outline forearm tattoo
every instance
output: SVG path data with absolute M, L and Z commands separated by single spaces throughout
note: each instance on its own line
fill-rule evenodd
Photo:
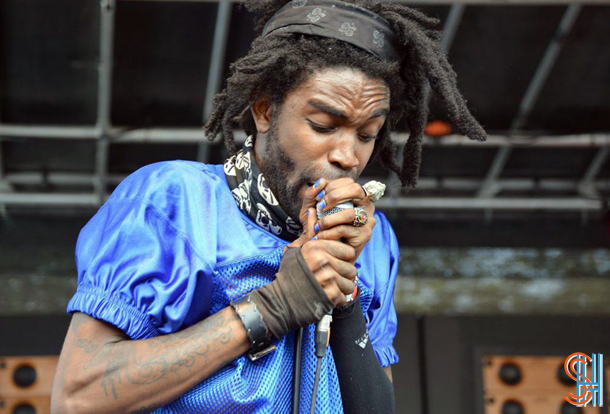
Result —
M 209 362 L 216 370 L 228 363 L 224 346 L 228 344 L 235 338 L 234 323 L 240 323 L 235 313 L 221 311 L 197 324 L 177 333 L 139 341 L 119 340 L 109 343 L 104 343 L 93 338 L 82 336 L 83 324 L 92 322 L 83 317 L 76 318 L 71 327 L 75 340 L 75 346 L 91 356 L 84 369 L 104 369 L 100 384 L 106 398 L 118 400 L 120 396 L 120 385 L 126 382 L 139 385 L 148 385 L 153 384 L 172 374 L 184 376 L 186 372 L 192 371 L 197 362 L 202 359 Z M 144 413 L 156 409 L 153 403 L 133 412 Z

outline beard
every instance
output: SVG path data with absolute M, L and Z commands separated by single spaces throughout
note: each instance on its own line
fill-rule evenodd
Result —
M 300 192 L 302 186 L 312 182 L 312 177 L 316 175 L 312 168 L 305 171 L 296 171 L 295 162 L 283 149 L 279 144 L 275 125 L 272 125 L 263 157 L 264 169 L 263 174 L 268 186 L 276 197 L 280 206 L 289 217 L 293 219 L 296 223 L 300 223 L 299 216 L 302 203 Z
M 261 170 L 270 189 L 275 196 L 284 212 L 297 223 L 300 223 L 299 215 L 303 201 L 300 193 L 304 185 L 309 186 L 320 178 L 325 178 L 330 181 L 339 178 L 352 176 L 346 172 L 341 173 L 337 170 L 325 170 L 320 171 L 313 165 L 297 170 L 295 160 L 280 146 L 277 128 L 276 129 L 275 119 L 271 126 L 268 137 L 265 151 L 262 157 L 264 166 Z M 358 177 L 352 177 L 354 180 Z

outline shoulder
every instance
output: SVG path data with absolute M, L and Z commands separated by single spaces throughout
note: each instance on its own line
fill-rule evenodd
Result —
M 176 160 L 151 164 L 137 170 L 122 181 L 88 225 L 98 228 L 105 225 L 111 217 L 113 222 L 128 223 L 130 228 L 140 232 L 150 230 L 152 225 L 159 232 L 166 232 L 186 240 L 197 250 L 207 252 L 203 255 L 207 260 L 214 255 L 215 242 L 219 236 L 219 222 L 222 217 L 235 217 L 239 218 L 237 208 L 225 178 L 222 165 L 209 165 L 197 162 Z
M 156 205 L 168 197 L 174 198 L 187 195 L 193 196 L 199 195 L 214 195 L 226 187 L 226 182 L 222 173 L 222 166 L 211 165 L 190 161 L 175 160 L 155 163 L 145 166 L 132 173 L 122 181 L 109 198 L 108 203 L 125 202 L 132 201 Z

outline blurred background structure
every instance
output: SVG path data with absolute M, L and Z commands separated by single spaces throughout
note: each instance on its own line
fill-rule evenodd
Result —
M 487 355 L 568 355 L 574 352 L 610 352 L 610 45 L 610 7 L 605 1 L 523 0 L 420 0 L 408 4 L 440 19 L 444 46 L 470 108 L 491 136 L 486 143 L 472 142 L 453 133 L 441 105 L 430 95 L 431 113 L 419 184 L 416 190 L 401 190 L 395 176 L 372 164 L 361 181 L 374 178 L 388 183 L 388 194 L 377 204 L 393 224 L 402 252 L 395 301 L 400 315 L 397 345 L 402 362 L 394 368 L 399 413 L 490 413 L 497 408 L 486 390 L 481 371 Z M 253 38 L 253 18 L 238 2 L 191 0 L 0 0 L 0 329 L 0 356 L 58 354 L 68 321 L 64 308 L 77 287 L 73 250 L 79 231 L 123 178 L 140 167 L 158 161 L 181 159 L 218 164 L 228 156 L 220 140 L 208 144 L 200 128 L 210 112 L 213 95 L 222 88 L 232 62 L 246 53 Z M 404 124 L 393 136 L 400 148 L 409 134 Z M 9 411 L 0 388 L 0 413 Z

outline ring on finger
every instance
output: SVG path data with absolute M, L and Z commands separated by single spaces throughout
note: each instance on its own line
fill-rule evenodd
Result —
M 362 189 L 363 189 L 366 197 L 369 197 L 370 201 L 374 203 L 380 199 L 383 195 L 386 187 L 383 183 L 374 180 L 366 183 L 362 185 Z
M 357 207 L 353 210 L 355 210 L 355 216 L 353 224 L 353 226 L 357 227 L 361 227 L 365 225 L 368 221 L 368 216 L 364 208 L 362 207 Z

